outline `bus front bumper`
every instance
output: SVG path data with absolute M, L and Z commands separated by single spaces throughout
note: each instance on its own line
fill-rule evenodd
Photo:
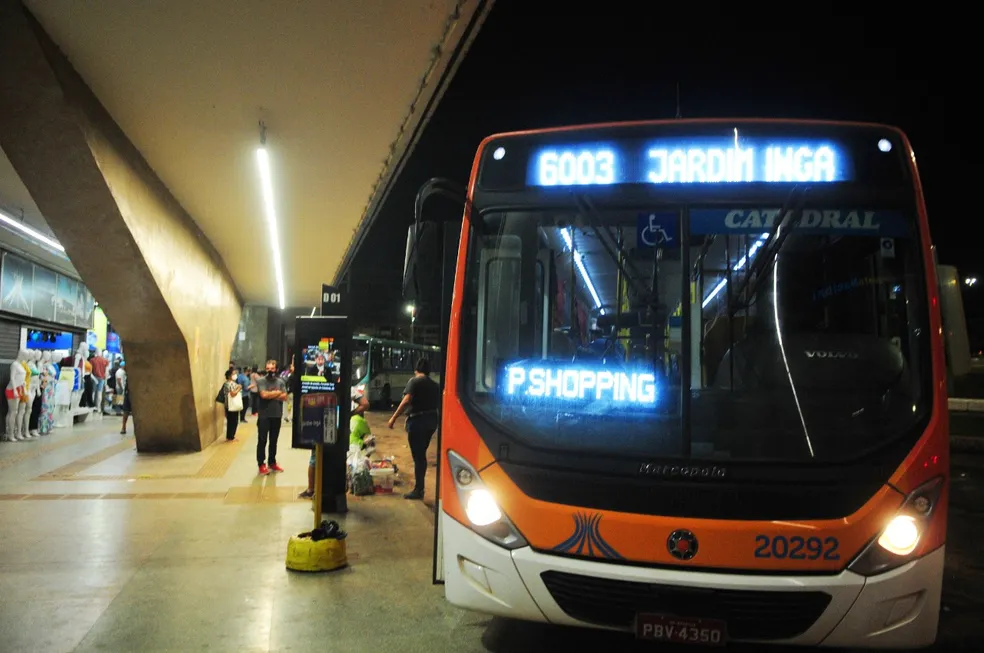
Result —
M 875 648 L 916 648 L 930 645 L 936 640 L 944 561 L 943 547 L 898 569 L 868 579 L 849 571 L 827 576 L 782 576 L 700 572 L 636 567 L 544 554 L 527 547 L 511 551 L 492 544 L 441 511 L 446 600 L 459 607 L 496 616 L 561 625 L 626 630 L 625 613 L 612 617 L 613 604 L 629 605 L 638 591 L 647 592 L 655 585 L 672 592 L 676 588 L 711 589 L 730 596 L 732 601 L 750 601 L 737 610 L 746 617 L 745 632 L 754 636 L 744 637 L 730 626 L 735 641 L 753 641 L 783 644 Z M 814 614 L 791 615 L 789 593 L 829 594 L 830 600 Z M 748 615 L 771 602 L 777 612 L 770 617 L 783 623 L 769 635 L 769 614 Z M 798 619 L 803 626 L 790 636 L 788 619 Z M 559 587 L 550 576 L 567 584 Z M 611 592 L 624 592 L 613 600 Z

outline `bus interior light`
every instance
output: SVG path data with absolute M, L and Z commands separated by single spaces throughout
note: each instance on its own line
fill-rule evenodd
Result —
M 943 476 L 938 476 L 925 483 L 909 494 L 896 514 L 853 562 L 849 565 L 849 569 L 865 576 L 871 576 L 889 571 L 907 563 L 922 553 L 919 546 L 923 536 L 929 529 L 944 487 Z
M 749 249 L 748 253 L 740 259 L 732 269 L 735 273 L 742 270 L 760 248 L 765 244 L 768 239 L 769 233 L 762 233 Z M 719 282 L 702 302 L 701 308 L 705 309 L 714 299 L 727 285 L 727 277 Z
M 473 531 L 493 543 L 508 549 L 514 549 L 527 546 L 527 542 L 500 508 L 492 493 L 484 484 L 476 471 L 468 461 L 450 449 L 447 454 L 448 462 L 458 497 Z
M 576 266 L 580 273 L 584 283 L 601 315 L 607 314 L 602 307 L 602 302 L 590 277 L 583 263 L 582 257 L 580 252 L 574 249 L 571 227 L 560 231 L 568 250 L 572 251 Z

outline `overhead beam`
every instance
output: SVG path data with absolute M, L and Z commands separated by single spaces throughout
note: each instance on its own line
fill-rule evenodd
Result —
M 399 177 L 459 66 L 492 8 L 495 0 L 460 0 L 448 18 L 442 38 L 435 46 L 430 64 L 423 75 L 417 95 L 408 108 L 407 115 L 398 130 L 360 221 L 332 278 L 335 285 L 341 284 L 350 270 L 354 257 L 363 244 L 395 182 Z

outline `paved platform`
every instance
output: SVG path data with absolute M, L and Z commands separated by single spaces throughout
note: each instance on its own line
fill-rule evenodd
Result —
M 270 651 L 531 652 L 556 648 L 574 650 L 652 651 L 624 635 L 491 619 L 457 610 L 444 602 L 442 589 L 431 584 L 432 513 L 427 505 L 393 496 L 351 498 L 349 514 L 340 520 L 348 531 L 349 569 L 328 574 L 306 575 L 286 571 L 284 561 L 288 537 L 312 526 L 311 504 L 294 498 L 306 484 L 307 452 L 282 449 L 283 474 L 256 477 L 254 424 L 241 425 L 240 442 L 216 444 L 201 453 L 182 455 L 136 455 L 132 437 L 119 436 L 119 418 L 108 418 L 32 441 L 0 444 L 0 651 L 42 653 L 160 651 L 266 652 Z M 976 533 L 984 532 L 984 467 L 979 458 L 956 459 L 943 633 L 938 651 L 977 650 L 984 636 L 979 616 L 984 613 L 984 566 Z M 402 471 L 410 468 L 403 433 L 383 431 L 381 414 L 370 419 L 380 437 L 380 452 L 396 454 Z

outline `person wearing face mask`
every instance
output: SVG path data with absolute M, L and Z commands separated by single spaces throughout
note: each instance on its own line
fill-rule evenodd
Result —
M 285 471 L 276 461 L 277 447 L 284 409 L 284 404 L 287 400 L 287 383 L 277 375 L 277 362 L 269 359 L 265 366 L 265 375 L 258 378 L 256 382 L 258 405 L 257 429 L 258 433 L 257 452 L 257 462 L 260 475 L 268 475 L 271 471 L 278 472 Z M 270 448 L 267 453 L 267 442 Z

